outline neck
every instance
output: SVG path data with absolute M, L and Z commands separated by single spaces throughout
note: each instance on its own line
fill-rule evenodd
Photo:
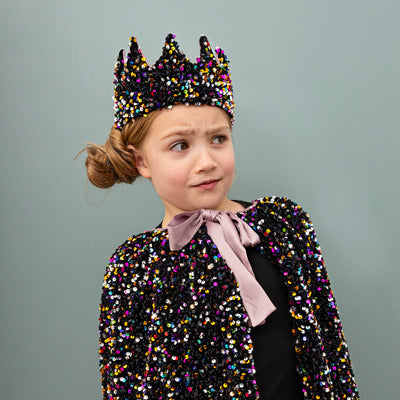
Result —
M 246 208 L 242 205 L 234 201 L 227 199 L 227 200 L 222 206 L 217 209 L 219 211 L 230 211 L 234 213 L 240 212 L 244 210 Z M 166 228 L 169 222 L 170 222 L 174 215 L 176 215 L 177 214 L 172 215 L 169 213 L 165 212 L 164 218 L 162 224 L 162 228 Z M 197 210 L 193 210 L 191 211 L 195 211 Z

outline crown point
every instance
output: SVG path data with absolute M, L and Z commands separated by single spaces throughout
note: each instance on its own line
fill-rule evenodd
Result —
M 174 40 L 176 36 L 177 35 L 175 35 L 171 33 L 169 33 L 166 37 L 165 41 L 167 42 L 165 43 L 169 43 L 173 41 L 174 41 Z

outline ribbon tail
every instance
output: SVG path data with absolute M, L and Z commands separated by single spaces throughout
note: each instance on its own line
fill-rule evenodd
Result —
M 250 296 L 241 293 L 243 300 L 244 304 L 246 304 L 246 310 L 248 314 L 252 328 L 253 327 L 263 324 L 268 316 L 272 314 L 276 310 L 275 306 L 260 286 L 260 289 L 264 292 L 263 294 L 259 291 L 256 301 Z
M 236 229 L 234 222 L 226 215 L 226 219 L 219 221 L 219 223 L 207 221 L 206 224 L 208 232 L 232 271 L 238 284 L 243 303 L 250 320 L 250 325 L 255 326 L 262 324 L 266 319 L 276 308 L 260 284 L 256 280 L 245 250 L 239 238 L 239 233 Z M 221 227 L 223 222 L 225 230 Z M 227 229 L 230 225 L 233 229 Z M 258 235 L 253 231 L 257 236 L 259 240 Z

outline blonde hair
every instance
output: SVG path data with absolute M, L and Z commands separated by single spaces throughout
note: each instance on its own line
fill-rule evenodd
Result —
M 88 177 L 90 182 L 97 187 L 102 188 L 108 188 L 117 183 L 133 183 L 140 175 L 135 166 L 135 157 L 133 153 L 127 146 L 130 145 L 139 148 L 145 138 L 147 130 L 156 116 L 159 114 L 159 110 L 151 112 L 147 117 L 140 117 L 126 124 L 121 130 L 113 127 L 105 144 L 99 145 L 92 143 L 88 143 L 86 147 L 78 155 L 86 151 L 87 155 L 85 162 Z

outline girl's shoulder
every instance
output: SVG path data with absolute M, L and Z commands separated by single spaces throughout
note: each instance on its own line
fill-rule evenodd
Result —
M 147 230 L 140 233 L 132 235 L 115 250 L 109 261 L 109 264 L 126 263 L 130 263 L 135 260 L 139 260 L 148 257 L 157 252 L 161 252 L 160 248 L 167 246 L 168 234 L 167 229 L 156 228 L 155 229 Z
M 261 240 L 273 241 L 279 243 L 279 247 L 294 246 L 306 246 L 314 249 L 318 252 L 319 246 L 315 231 L 309 215 L 295 202 L 285 197 L 271 196 L 258 199 L 252 202 L 250 206 L 241 213 L 240 218 L 244 221 L 259 233 Z
M 247 220 L 245 219 L 251 217 L 258 219 L 268 218 L 268 220 L 275 220 L 283 223 L 285 222 L 289 224 L 299 224 L 308 227 L 312 225 L 309 215 L 305 212 L 301 206 L 294 201 L 286 197 L 272 196 L 267 196 L 255 200 L 251 202 L 251 205 L 242 212 L 242 219 Z

